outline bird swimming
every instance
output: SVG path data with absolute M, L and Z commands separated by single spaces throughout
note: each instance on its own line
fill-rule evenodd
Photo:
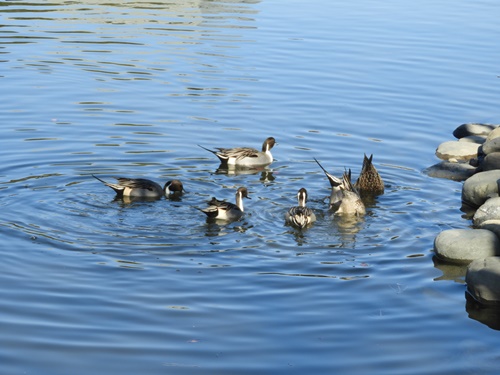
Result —
M 263 143 L 261 152 L 254 148 L 246 147 L 224 148 L 216 148 L 212 150 L 199 145 L 198 146 L 216 155 L 219 159 L 222 166 L 233 167 L 246 167 L 267 166 L 273 162 L 273 157 L 271 153 L 271 150 L 276 143 L 275 138 L 269 136 Z
M 134 178 L 116 177 L 117 183 L 112 183 L 105 181 L 94 175 L 92 176 L 107 186 L 113 189 L 116 193 L 116 197 L 119 198 L 127 197 L 134 198 L 158 199 L 165 195 L 168 197 L 181 195 L 184 190 L 182 182 L 179 180 L 171 180 L 166 183 L 163 188 L 157 183 L 148 179 Z
M 209 206 L 206 208 L 200 210 L 206 214 L 208 218 L 224 220 L 231 221 L 240 219 L 243 216 L 244 212 L 243 198 L 251 199 L 248 195 L 248 191 L 246 187 L 239 187 L 235 195 L 236 204 L 224 201 L 219 200 L 214 197 L 208 202 Z
M 290 225 L 291 225 L 300 229 L 304 228 L 315 221 L 316 221 L 316 217 L 314 213 L 310 208 L 306 207 L 307 195 L 307 191 L 305 188 L 301 188 L 298 192 L 297 196 L 298 202 L 298 206 L 291 207 L 285 214 L 285 222 Z

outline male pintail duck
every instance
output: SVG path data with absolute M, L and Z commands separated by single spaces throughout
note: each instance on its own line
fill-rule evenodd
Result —
M 342 179 L 340 179 L 327 172 L 318 161 L 314 158 L 317 163 L 324 172 L 328 179 L 332 188 L 332 192 L 331 192 L 329 208 L 336 211 L 337 214 L 354 215 L 363 215 L 366 211 L 365 206 L 358 192 L 351 182 L 351 170 L 344 172 Z
M 298 206 L 292 207 L 286 212 L 285 216 L 285 220 L 287 224 L 291 225 L 300 229 L 304 228 L 315 221 L 316 217 L 314 213 L 310 208 L 306 207 L 307 196 L 307 192 L 305 188 L 301 188 L 298 192 L 297 196 L 298 200 Z
M 136 178 L 130 178 L 116 177 L 117 183 L 111 183 L 103 180 L 92 174 L 92 176 L 107 186 L 111 188 L 116 192 L 117 198 L 129 197 L 134 198 L 158 199 L 164 195 L 167 197 L 180 196 L 184 190 L 182 182 L 178 180 L 171 180 L 166 183 L 163 188 L 157 183 L 148 179 Z
M 221 165 L 234 167 L 238 166 L 243 167 L 267 166 L 273 162 L 273 158 L 271 152 L 271 150 L 276 143 L 275 138 L 269 137 L 264 142 L 262 146 L 262 151 L 248 147 L 224 148 L 216 148 L 216 150 L 211 150 L 200 145 L 198 146 L 214 154 L 219 158 Z
M 314 159 L 316 162 L 323 171 L 328 179 L 331 186 L 332 191 L 331 192 L 329 206 L 330 204 L 330 209 L 336 209 L 340 203 L 344 196 L 342 190 L 342 186 L 345 190 L 348 186 L 344 186 L 344 181 L 331 174 L 326 171 L 326 170 L 319 162 L 315 157 Z
M 360 216 L 365 214 L 366 212 L 365 206 L 358 192 L 354 186 L 351 181 L 351 172 L 350 168 L 348 172 L 344 172 L 342 182 L 338 185 L 340 188 L 343 196 L 340 202 L 336 206 L 336 214 L 343 215 L 351 215 Z
M 243 215 L 244 211 L 243 198 L 247 198 L 250 199 L 247 188 L 241 186 L 236 193 L 236 204 L 224 201 L 219 200 L 214 197 L 208 203 L 209 207 L 200 210 L 207 215 L 208 218 L 214 219 L 218 219 L 231 221 L 240 219 Z
M 358 178 L 354 186 L 357 189 L 361 196 L 368 195 L 379 195 L 384 193 L 384 184 L 382 179 L 380 175 L 373 164 L 372 165 L 373 154 L 368 158 L 365 153 L 364 157 L 362 169 Z

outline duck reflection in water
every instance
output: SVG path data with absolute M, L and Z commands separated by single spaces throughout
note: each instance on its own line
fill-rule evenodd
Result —
M 221 175 L 226 175 L 230 177 L 242 175 L 256 175 L 260 173 L 260 178 L 258 179 L 262 182 L 271 182 L 275 180 L 274 171 L 266 167 L 253 167 L 249 168 L 243 167 L 229 168 L 226 166 L 221 164 L 214 174 Z

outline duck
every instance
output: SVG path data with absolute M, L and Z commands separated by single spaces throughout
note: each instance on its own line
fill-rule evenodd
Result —
M 219 200 L 214 197 L 208 202 L 208 207 L 200 210 L 206 214 L 209 219 L 217 219 L 229 221 L 239 220 L 243 216 L 244 212 L 243 198 L 251 199 L 248 195 L 248 191 L 246 187 L 239 187 L 235 195 L 236 199 L 236 204 L 224 201 Z
M 326 175 L 330 183 L 332 190 L 330 197 L 329 209 L 333 210 L 339 215 L 353 215 L 360 216 L 366 214 L 366 209 L 359 193 L 351 181 L 351 170 L 344 171 L 342 179 L 340 179 L 326 171 L 326 170 L 315 157 L 314 159 Z
M 253 167 L 270 165 L 273 161 L 273 157 L 271 153 L 271 150 L 277 142 L 274 137 L 268 137 L 263 143 L 261 152 L 254 148 L 248 147 L 222 148 L 216 148 L 212 150 L 199 145 L 198 146 L 216 155 L 219 159 L 222 167 Z
M 360 216 L 364 215 L 366 213 L 366 209 L 362 199 L 359 193 L 351 181 L 351 170 L 349 170 L 344 172 L 342 182 L 338 186 L 340 189 L 342 194 L 342 198 L 340 202 L 334 206 L 337 215 Z
M 177 179 L 167 181 L 164 186 L 164 193 L 167 198 L 172 199 L 178 199 L 184 194 L 182 193 L 187 193 L 185 190 L 181 181 Z
M 315 221 L 316 221 L 316 217 L 314 213 L 310 208 L 306 207 L 307 196 L 307 191 L 305 188 L 301 188 L 297 194 L 298 202 L 298 206 L 291 207 L 285 214 L 285 222 L 290 225 L 291 225 L 300 229 L 304 228 Z
M 135 198 L 158 199 L 165 195 L 167 197 L 179 197 L 184 191 L 183 185 L 181 181 L 176 179 L 167 182 L 163 188 L 157 183 L 148 179 L 134 178 L 116 177 L 117 183 L 112 183 L 105 181 L 94 175 L 92 176 L 107 186 L 113 189 L 116 193 L 116 198 L 122 198 L 126 197 Z
M 328 179 L 331 186 L 332 191 L 331 192 L 329 205 L 331 209 L 336 209 L 342 200 L 344 196 L 342 188 L 346 189 L 348 187 L 344 186 L 344 181 L 329 173 L 326 170 L 319 162 L 316 158 L 313 158 L 319 166 L 323 171 Z
M 357 189 L 361 196 L 370 195 L 380 195 L 384 193 L 384 183 L 380 175 L 375 167 L 372 163 L 373 157 L 373 153 L 368 158 L 365 153 L 361 172 L 354 186 Z

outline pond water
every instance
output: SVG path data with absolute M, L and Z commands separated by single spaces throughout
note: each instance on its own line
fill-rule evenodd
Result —
M 461 183 L 428 177 L 421 171 L 438 161 L 433 153 L 440 142 L 452 139 L 451 131 L 464 122 L 498 123 L 500 116 L 498 1 L 349 1 L 278 2 L 260 1 L 118 1 L 84 1 L 5 1 L 0 4 L 0 113 L 1 119 L 0 218 L 1 246 L 0 299 L 0 365 L 4 374 L 326 374 L 496 374 L 500 352 L 500 334 L 465 302 L 464 268 L 436 263 L 432 251 L 434 237 L 444 229 L 469 227 L 459 210 Z M 358 174 L 364 153 L 374 155 L 374 163 L 386 182 L 386 192 L 370 205 L 365 219 L 352 224 L 333 217 L 327 208 L 328 182 L 312 158 L 317 158 L 330 172 L 340 176 L 346 166 Z M 175 177 L 183 181 L 187 193 L 180 201 L 126 202 L 114 200 L 114 192 L 91 177 L 93 173 L 111 181 L 112 176 L 145 177 L 162 183 Z M 256 174 L 219 174 L 217 158 L 199 147 L 260 146 L 269 135 L 280 143 L 273 149 L 275 163 Z M 200 210 L 212 196 L 233 201 L 238 186 L 249 188 L 245 219 L 230 224 L 208 223 Z M 305 186 L 319 221 L 301 233 L 284 225 L 284 212 L 296 203 L 296 192 Z

